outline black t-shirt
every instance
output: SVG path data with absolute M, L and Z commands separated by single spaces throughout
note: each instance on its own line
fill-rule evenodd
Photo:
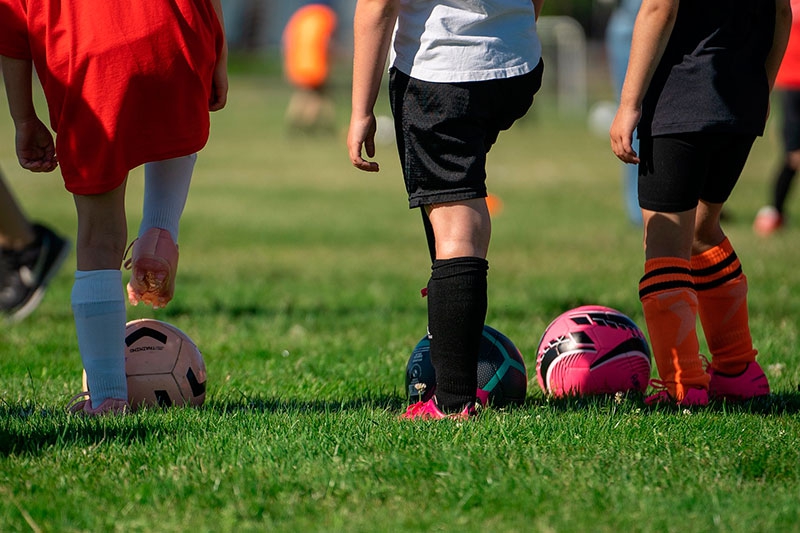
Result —
M 680 4 L 674 29 L 643 101 L 643 115 L 638 127 L 639 136 L 648 136 L 707 131 L 762 135 L 766 122 L 769 94 L 769 89 L 765 66 L 766 59 L 772 46 L 776 14 L 774 0 L 683 0 Z

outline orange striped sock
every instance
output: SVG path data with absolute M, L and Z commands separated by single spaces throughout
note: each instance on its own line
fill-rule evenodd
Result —
M 755 361 L 757 352 L 753 347 L 749 324 L 747 304 L 748 284 L 737 256 L 727 237 L 721 244 L 703 253 L 691 258 L 692 277 L 698 297 L 700 321 L 712 356 L 712 368 L 726 374 L 737 374 L 745 369 L 748 363 Z
M 647 260 L 645 264 L 645 273 L 639 283 L 639 291 L 654 357 L 660 378 L 665 384 L 670 395 L 678 401 L 683 399 L 687 390 L 691 388 L 707 388 L 710 379 L 703 366 L 699 351 L 699 344 L 696 331 L 698 302 L 693 286 L 689 261 L 673 257 L 664 257 Z

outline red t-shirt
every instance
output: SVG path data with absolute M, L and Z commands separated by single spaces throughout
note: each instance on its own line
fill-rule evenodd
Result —
M 783 89 L 800 90 L 800 0 L 792 0 L 791 4 L 792 8 L 793 18 L 788 44 L 775 82 L 776 87 Z
M 51 126 L 56 133 L 56 150 L 66 188 L 75 194 L 97 194 L 110 191 L 122 183 L 131 169 L 145 163 L 187 155 L 200 150 L 207 141 L 209 133 L 209 103 L 213 73 L 223 42 L 223 31 L 210 0 L 156 0 L 121 2 L 65 2 L 58 0 L 0 0 L 0 55 L 33 61 L 47 100 Z

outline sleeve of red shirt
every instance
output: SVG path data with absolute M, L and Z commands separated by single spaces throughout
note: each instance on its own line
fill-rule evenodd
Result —
M 31 52 L 28 38 L 27 25 L 27 18 L 24 4 L 27 0 L 0 0 L 0 55 L 11 57 L 17 59 L 31 59 Z

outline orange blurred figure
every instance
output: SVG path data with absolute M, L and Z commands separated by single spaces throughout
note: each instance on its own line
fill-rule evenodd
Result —
M 302 130 L 312 130 L 320 127 L 329 128 L 333 126 L 334 114 L 333 104 L 327 94 L 326 88 L 330 70 L 330 51 L 332 38 L 337 26 L 337 15 L 330 6 L 320 3 L 312 3 L 299 8 L 289 20 L 284 30 L 282 42 L 283 46 L 284 69 L 287 80 L 296 88 L 287 108 L 286 118 L 290 127 Z

